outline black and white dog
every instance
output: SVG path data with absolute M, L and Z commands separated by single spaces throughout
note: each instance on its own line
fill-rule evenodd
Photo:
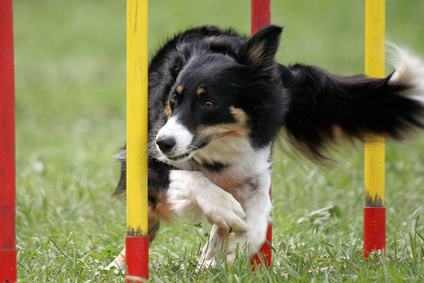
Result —
M 322 159 L 324 147 L 342 138 L 355 138 L 363 140 L 370 134 L 376 134 L 395 139 L 403 138 L 415 128 L 424 128 L 424 68 L 420 60 L 412 56 L 408 52 L 398 49 L 396 71 L 386 78 L 380 79 L 357 76 L 335 76 L 314 66 L 299 65 L 284 66 L 275 62 L 274 58 L 278 48 L 282 27 L 269 25 L 247 39 L 232 31 L 206 26 L 188 30 L 169 40 L 152 59 L 149 68 L 149 157 L 148 161 L 149 225 L 149 241 L 153 241 L 161 220 L 171 221 L 174 216 L 185 217 L 204 215 L 213 225 L 209 241 L 203 250 L 200 264 L 215 266 L 221 262 L 214 257 L 216 253 L 223 255 L 229 265 L 233 263 L 237 246 L 244 248 L 249 256 L 254 255 L 264 242 L 272 207 L 268 191 L 271 183 L 270 154 L 274 141 L 281 132 L 298 149 L 310 159 Z M 124 148 L 116 157 L 122 164 L 122 173 L 115 194 L 124 193 L 126 188 L 126 152 Z M 123 268 L 125 251 L 111 264 Z

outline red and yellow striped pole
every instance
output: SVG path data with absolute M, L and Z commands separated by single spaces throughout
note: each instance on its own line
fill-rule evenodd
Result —
M 12 0 L 0 0 L 0 214 L 2 218 L 0 221 L 0 282 L 16 282 L 17 278 L 17 257 L 15 241 L 15 199 L 16 195 L 15 186 L 15 98 L 14 71 L 13 17 Z
M 251 0 L 251 33 L 252 35 L 258 31 L 264 26 L 271 24 L 271 0 Z M 268 227 L 266 239 L 267 241 L 261 248 L 258 254 L 251 259 L 251 263 L 253 266 L 256 262 L 258 265 L 265 264 L 268 268 L 271 264 L 272 256 L 272 250 L 268 243 L 272 243 L 272 223 Z M 265 263 L 261 262 L 265 259 Z M 271 187 L 270 189 L 270 196 L 271 194 Z
M 127 225 L 126 252 L 127 282 L 136 281 L 148 278 L 148 214 L 147 209 L 148 205 L 147 172 L 147 154 L 148 110 L 147 106 L 148 96 L 148 47 L 147 45 L 148 33 L 147 25 L 148 21 L 148 0 L 127 0 Z
M 380 251 L 384 252 L 386 248 L 386 211 L 384 206 L 385 174 L 385 141 L 383 137 L 375 136 L 370 136 L 365 144 L 365 181 L 364 235 L 364 257 L 368 258 L 369 253 L 373 251 Z M 365 5 L 365 72 L 367 76 L 381 78 L 385 77 L 385 0 L 366 0 Z

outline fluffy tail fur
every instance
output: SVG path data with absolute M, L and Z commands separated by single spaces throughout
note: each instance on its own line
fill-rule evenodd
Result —
M 284 124 L 290 141 L 309 158 L 316 159 L 323 157 L 323 148 L 336 141 L 338 137 L 357 138 L 363 140 L 370 134 L 378 134 L 389 138 L 400 139 L 404 137 L 416 128 L 424 128 L 424 66 L 419 58 L 412 56 L 409 52 L 395 47 L 396 55 L 394 62 L 396 71 L 384 79 L 369 78 L 362 76 L 352 76 L 346 77 L 333 75 L 313 66 L 295 65 L 287 67 L 279 66 L 282 79 L 289 96 L 289 109 L 284 118 Z

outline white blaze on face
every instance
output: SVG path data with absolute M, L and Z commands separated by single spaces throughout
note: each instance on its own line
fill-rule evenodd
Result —
M 171 117 L 168 121 L 159 131 L 157 135 L 156 140 L 163 139 L 174 139 L 176 143 L 174 149 L 172 156 L 176 156 L 184 154 L 191 150 L 189 147 L 193 139 L 194 135 L 183 125 L 178 121 L 178 117 Z M 158 147 L 159 151 L 161 149 Z

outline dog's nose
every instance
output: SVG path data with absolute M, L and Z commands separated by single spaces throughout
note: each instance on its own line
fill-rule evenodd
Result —
M 162 152 L 166 154 L 171 154 L 176 144 L 176 140 L 172 137 L 161 137 L 156 140 L 156 142 Z

